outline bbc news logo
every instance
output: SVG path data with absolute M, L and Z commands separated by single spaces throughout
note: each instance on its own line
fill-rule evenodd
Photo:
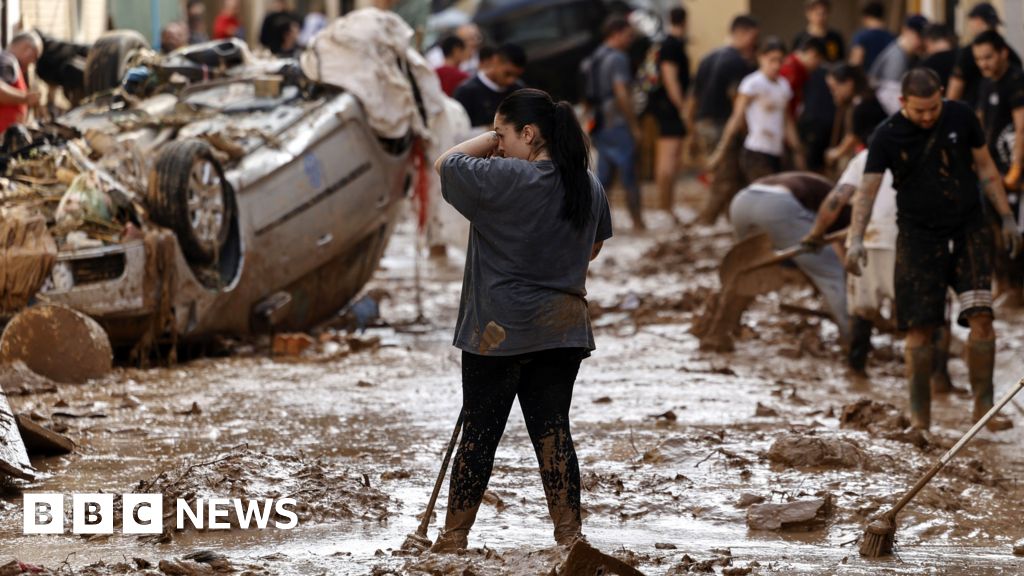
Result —
M 298 503 L 292 498 L 257 500 L 244 500 L 236 498 L 199 498 L 193 503 L 178 498 L 175 505 L 176 530 L 183 530 L 190 526 L 199 530 L 227 530 L 232 528 L 232 514 L 240 529 L 265 529 L 271 525 L 276 529 L 291 530 L 299 524 L 294 508 Z M 55 493 L 25 493 L 23 508 L 23 534 L 62 534 L 66 533 L 65 500 L 64 495 Z M 72 534 L 113 534 L 115 510 L 114 494 L 73 494 L 71 500 Z M 164 503 L 162 494 L 122 494 L 122 528 L 124 534 L 161 534 L 164 529 Z

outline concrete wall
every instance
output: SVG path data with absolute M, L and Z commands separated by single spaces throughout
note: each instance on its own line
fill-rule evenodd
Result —
M 728 28 L 731 21 L 736 15 L 748 12 L 750 8 L 749 0 L 682 0 L 683 6 L 688 10 L 688 27 L 689 39 L 688 52 L 694 70 L 702 57 L 712 50 L 722 45 L 727 40 Z
M 154 2 L 150 0 L 109 0 L 110 16 L 115 28 L 136 30 L 142 33 L 154 48 L 158 48 L 160 28 L 173 21 L 183 21 L 183 4 L 178 0 L 158 0 Z
M 80 42 L 91 42 L 106 30 L 107 14 L 107 4 L 105 0 L 26 0 L 22 0 L 19 4 L 22 29 L 37 28 L 55 37 L 71 39 Z M 13 27 L 17 20 L 11 18 L 9 13 L 9 25 Z

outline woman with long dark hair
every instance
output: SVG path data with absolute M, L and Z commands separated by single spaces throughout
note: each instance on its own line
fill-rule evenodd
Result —
M 500 105 L 494 120 L 495 130 L 459 144 L 442 155 L 434 164 L 441 177 L 443 197 L 472 223 L 454 344 L 462 351 L 463 431 L 452 473 L 444 532 L 432 549 L 437 552 L 464 549 L 490 476 L 495 454 L 514 400 L 518 397 L 538 461 L 556 541 L 568 546 L 581 535 L 579 466 L 570 432 L 569 413 L 573 387 L 581 361 L 595 348 L 587 305 L 585 284 L 588 267 L 612 232 L 608 205 L 604 190 L 589 170 L 588 142 L 569 103 L 555 102 L 543 90 L 523 89 L 510 94 Z

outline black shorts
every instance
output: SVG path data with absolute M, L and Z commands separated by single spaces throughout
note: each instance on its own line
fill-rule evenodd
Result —
M 973 230 L 951 238 L 916 230 L 908 231 L 901 227 L 897 241 L 895 272 L 895 296 L 897 322 L 900 330 L 939 326 L 945 323 L 946 297 L 948 289 L 952 288 L 959 298 L 960 308 L 958 323 L 962 326 L 968 326 L 968 318 L 981 314 L 992 314 L 992 260 L 994 240 L 991 228 L 983 225 Z
M 666 98 L 654 98 L 651 103 L 650 111 L 656 120 L 659 126 L 659 136 L 665 138 L 682 138 L 687 134 L 686 127 L 677 108 Z

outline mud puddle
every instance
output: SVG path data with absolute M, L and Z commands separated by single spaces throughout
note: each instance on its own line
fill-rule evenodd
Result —
M 959 396 L 935 401 L 935 427 L 927 438 L 903 437 L 898 413 L 905 404 L 900 345 L 886 335 L 876 336 L 871 382 L 849 381 L 842 368 L 835 327 L 818 317 L 777 312 L 781 303 L 818 307 L 808 290 L 794 289 L 760 299 L 747 315 L 734 354 L 703 353 L 689 331 L 717 282 L 713 264 L 731 244 L 727 227 L 680 232 L 653 218 L 653 234 L 619 233 L 594 265 L 589 286 L 599 349 L 581 369 L 573 405 L 574 434 L 583 472 L 585 527 L 590 542 L 653 575 L 699 573 L 752 574 L 1016 574 L 1024 570 L 1024 558 L 1012 556 L 1013 543 L 1024 539 L 1024 489 L 1019 480 L 1024 472 L 1024 418 L 1012 412 L 1019 427 L 999 436 L 985 432 L 900 515 L 897 558 L 871 562 L 858 557 L 855 542 L 867 517 L 888 505 L 968 427 L 969 401 Z M 0 500 L 0 565 L 13 558 L 67 573 L 101 561 L 96 573 L 162 573 L 158 563 L 201 551 L 223 554 L 236 570 L 280 574 L 547 574 L 565 555 L 553 545 L 532 447 L 516 406 L 498 452 L 490 490 L 464 556 L 414 558 L 392 555 L 419 521 L 460 404 L 459 353 L 449 346 L 461 281 L 461 261 L 424 265 L 423 304 L 430 326 L 410 324 L 416 318 L 410 228 L 402 227 L 371 287 L 385 287 L 392 295 L 382 314 L 394 327 L 371 328 L 363 337 L 379 337 L 380 346 L 330 360 L 282 361 L 257 352 L 148 371 L 120 369 L 102 383 L 36 389 L 10 399 L 16 408 L 62 424 L 81 449 L 73 455 L 35 461 L 44 476 L 32 485 L 7 486 Z M 136 491 L 140 484 L 168 494 L 269 497 L 294 494 L 303 510 L 295 530 L 174 531 L 168 538 L 23 536 L 20 491 L 71 493 Z M 786 505 L 827 498 L 830 505 L 815 522 L 787 524 L 784 531 L 749 528 L 750 508 L 762 504 Z M 997 322 L 1000 339 L 997 393 L 1024 374 L 1021 356 L 1022 316 L 1003 315 Z M 951 364 L 954 381 L 967 382 L 962 361 Z M 444 490 L 430 536 L 443 521 Z M 139 569 L 134 557 L 152 565 Z

